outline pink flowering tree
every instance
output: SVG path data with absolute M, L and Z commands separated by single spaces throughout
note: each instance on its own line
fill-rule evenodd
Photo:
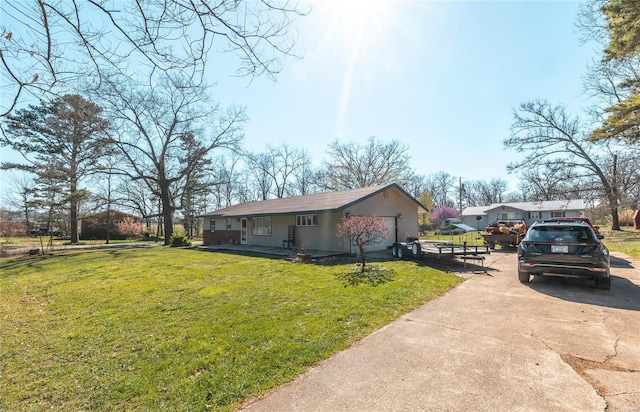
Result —
M 366 246 L 381 243 L 384 239 L 388 239 L 390 235 L 385 223 L 384 219 L 378 216 L 351 216 L 348 218 L 343 218 L 341 223 L 337 224 L 337 236 L 342 237 L 344 236 L 349 238 L 351 242 L 357 246 L 361 257 L 361 274 L 365 271 L 366 260 L 365 257 L 365 250 Z
M 141 223 L 130 217 L 126 215 L 118 225 L 117 229 L 120 234 L 124 236 L 128 239 L 136 238 L 140 236 L 142 231 L 142 227 Z
M 431 215 L 431 221 L 437 226 L 435 227 L 440 227 L 441 223 L 445 220 L 449 218 L 457 218 L 458 214 L 457 210 L 453 207 L 444 205 L 434 210 Z

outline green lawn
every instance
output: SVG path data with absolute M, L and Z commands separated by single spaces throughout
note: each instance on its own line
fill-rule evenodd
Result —
M 244 400 L 290 380 L 310 367 L 414 308 L 458 285 L 462 279 L 411 261 L 393 261 L 376 264 L 388 270 L 377 272 L 376 282 L 360 281 L 348 275 L 354 271 L 354 264 L 339 261 L 311 264 L 290 263 L 282 260 L 160 247 L 146 249 L 94 250 L 4 261 L 0 266 L 0 410 L 233 410 Z
M 640 258 L 640 230 L 626 229 L 622 231 L 614 231 L 604 232 L 605 238 L 603 241 L 608 248 L 613 251 L 623 252 L 628 255 L 636 258 Z
M 58 246 L 70 245 L 70 240 L 53 237 L 49 237 L 45 236 L 41 237 L 21 236 L 13 236 L 11 237 L 0 237 L 0 244 L 9 247 L 39 248 L 44 247 L 45 249 L 50 245 L 55 247 Z M 126 240 L 118 239 L 111 239 L 109 243 L 113 244 L 122 243 L 146 243 L 163 242 L 163 238 L 158 239 L 154 236 L 149 239 L 130 239 Z M 100 240 L 80 240 L 79 245 L 88 245 L 93 246 L 102 245 L 106 243 L 105 239 Z

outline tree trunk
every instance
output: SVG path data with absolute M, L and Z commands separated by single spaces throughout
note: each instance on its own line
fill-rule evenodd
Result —
M 173 230 L 172 213 L 170 208 L 168 211 L 163 211 L 164 227 L 165 232 L 164 233 L 164 239 L 165 239 L 164 243 L 165 245 L 169 245 L 171 236 L 172 236 Z
M 30 220 L 29 215 L 29 209 L 27 205 L 26 207 L 26 200 L 25 202 L 24 212 L 25 214 L 25 220 L 27 227 L 27 231 L 26 235 L 29 235 L 29 231 L 32 229 Z
M 111 224 L 111 216 L 112 218 L 111 209 L 111 203 L 107 201 L 107 219 L 106 238 L 106 244 L 110 244 Z
M 366 262 L 365 255 L 365 249 L 364 245 L 359 245 L 359 247 L 361 258 L 361 263 L 362 261 L 361 268 L 361 273 L 364 273 L 365 269 Z
M 613 192 L 608 194 L 609 207 L 612 218 L 612 225 L 611 230 L 615 230 L 617 231 L 621 230 L 619 220 L 618 207 L 618 203 L 616 194 L 617 193 Z
M 78 202 L 75 200 L 71 202 L 70 211 L 70 233 L 71 237 L 70 242 L 72 244 L 79 244 L 78 221 Z
M 161 181 L 159 187 L 160 185 L 160 194 L 162 206 L 162 211 L 161 211 L 164 223 L 164 245 L 169 245 L 170 241 L 173 231 L 173 207 L 171 203 L 171 199 L 170 192 L 167 181 Z

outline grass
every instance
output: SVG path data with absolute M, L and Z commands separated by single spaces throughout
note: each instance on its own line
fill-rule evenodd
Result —
M 52 238 L 45 236 L 41 237 L 19 236 L 14 236 L 12 237 L 0 237 L 0 245 L 27 248 L 39 248 L 43 247 L 46 249 L 49 245 L 58 246 L 70 245 L 70 239 L 58 238 L 54 237 Z M 129 239 L 125 240 L 121 239 L 111 239 L 110 244 L 123 243 L 146 243 L 161 242 L 165 239 L 153 236 L 148 239 Z M 105 239 L 100 240 L 80 240 L 79 245 L 101 245 L 106 243 Z
M 627 229 L 620 231 L 611 231 L 603 233 L 605 235 L 604 244 L 611 250 L 621 252 L 636 258 L 640 258 L 640 230 Z
M 0 263 L 0 410 L 233 410 L 248 398 L 257 396 L 291 379 L 312 366 L 414 308 L 458 285 L 463 279 L 411 261 L 385 261 L 359 277 L 352 262 L 332 261 L 315 264 L 296 264 L 281 260 L 160 247 L 145 249 L 96 250 L 80 252 L 60 252 L 50 256 L 15 259 Z

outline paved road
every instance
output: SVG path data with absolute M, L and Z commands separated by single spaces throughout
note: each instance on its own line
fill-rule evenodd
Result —
M 247 402 L 242 410 L 249 411 L 570 411 L 640 411 L 640 263 L 618 254 L 612 261 L 612 286 L 610 291 L 597 290 L 591 281 L 556 278 L 536 278 L 527 286 L 517 281 L 515 254 L 495 252 L 487 260 L 488 274 L 476 274 L 448 294 L 417 309 L 315 367 L 295 380 L 260 399 Z

